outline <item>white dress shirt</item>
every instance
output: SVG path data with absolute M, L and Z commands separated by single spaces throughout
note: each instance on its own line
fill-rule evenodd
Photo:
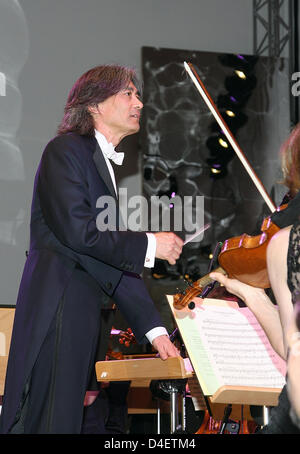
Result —
M 105 153 L 105 149 L 108 145 L 106 137 L 101 133 L 95 129 L 95 137 L 98 143 L 103 155 L 109 171 L 113 185 L 115 190 L 116 196 L 118 196 L 115 177 L 114 170 L 109 159 Z M 146 233 L 148 240 L 148 242 L 145 259 L 144 266 L 150 268 L 154 266 L 155 259 L 156 245 L 156 239 L 154 234 L 150 233 Z M 154 328 L 145 334 L 150 343 L 159 335 L 169 335 L 164 327 L 158 327 Z

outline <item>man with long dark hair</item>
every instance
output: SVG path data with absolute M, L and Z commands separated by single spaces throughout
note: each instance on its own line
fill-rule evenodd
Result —
M 57 136 L 46 146 L 35 178 L 30 229 L 30 247 L 19 291 L 7 371 L 5 391 L 1 419 L 1 433 L 81 433 L 85 394 L 95 377 L 94 367 L 99 346 L 101 309 L 111 298 L 124 315 L 139 342 L 150 341 L 163 359 L 180 355 L 169 339 L 159 316 L 140 276 L 144 266 L 151 266 L 155 258 L 166 259 L 173 265 L 180 255 L 183 241 L 171 232 L 145 233 L 114 229 L 98 229 L 97 218 L 101 212 L 99 197 L 111 197 L 118 204 L 113 169 L 109 158 L 120 157 L 113 148 L 125 137 L 138 131 L 142 106 L 134 71 L 120 66 L 110 65 L 93 68 L 80 77 L 71 89 Z

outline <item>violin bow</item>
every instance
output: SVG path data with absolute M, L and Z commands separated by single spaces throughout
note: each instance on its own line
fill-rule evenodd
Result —
M 208 93 L 194 67 L 191 63 L 184 62 L 184 67 L 200 93 L 203 99 L 209 108 L 214 117 L 221 128 L 232 147 L 242 163 L 245 169 L 254 183 L 272 213 L 276 211 L 276 207 L 267 192 L 263 185 L 255 173 L 255 172 L 251 165 L 240 148 L 233 135 L 229 129 L 226 123 L 222 117 L 213 101 Z

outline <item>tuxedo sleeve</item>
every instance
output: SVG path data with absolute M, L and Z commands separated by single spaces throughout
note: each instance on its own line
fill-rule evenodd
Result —
M 146 343 L 148 341 L 145 335 L 154 328 L 163 327 L 164 324 L 150 296 L 142 279 L 138 276 L 124 272 L 120 281 L 112 297 L 114 301 L 124 316 L 132 330 L 139 343 Z
M 89 183 L 86 170 L 87 165 L 85 161 L 87 157 L 83 148 L 80 144 L 80 137 L 74 140 L 67 136 L 58 136 L 46 147 L 41 161 L 37 183 L 42 212 L 48 226 L 61 243 L 78 253 L 90 256 L 122 270 L 128 270 L 128 263 L 130 263 L 130 271 L 140 274 L 143 270 L 147 244 L 147 238 L 146 233 L 125 231 L 99 231 L 96 224 L 97 212 L 96 207 L 91 206 L 89 191 Z

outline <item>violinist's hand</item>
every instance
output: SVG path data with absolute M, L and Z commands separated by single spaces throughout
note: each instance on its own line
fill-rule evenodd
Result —
M 168 336 L 164 335 L 160 335 L 155 338 L 152 342 L 153 347 L 158 351 L 159 355 L 162 360 L 165 360 L 170 357 L 178 357 L 180 356 L 180 352 L 170 340 Z
M 159 232 L 154 234 L 156 238 L 156 252 L 155 257 L 160 259 L 167 260 L 170 265 L 175 265 L 177 259 L 181 256 L 182 248 L 184 243 L 182 239 L 175 234 L 171 232 Z
M 226 290 L 239 298 L 247 304 L 250 301 L 261 299 L 266 297 L 265 290 L 251 286 L 240 281 L 236 279 L 232 279 L 220 273 L 212 272 L 209 276 L 214 280 L 218 281 L 222 285 L 226 288 Z

